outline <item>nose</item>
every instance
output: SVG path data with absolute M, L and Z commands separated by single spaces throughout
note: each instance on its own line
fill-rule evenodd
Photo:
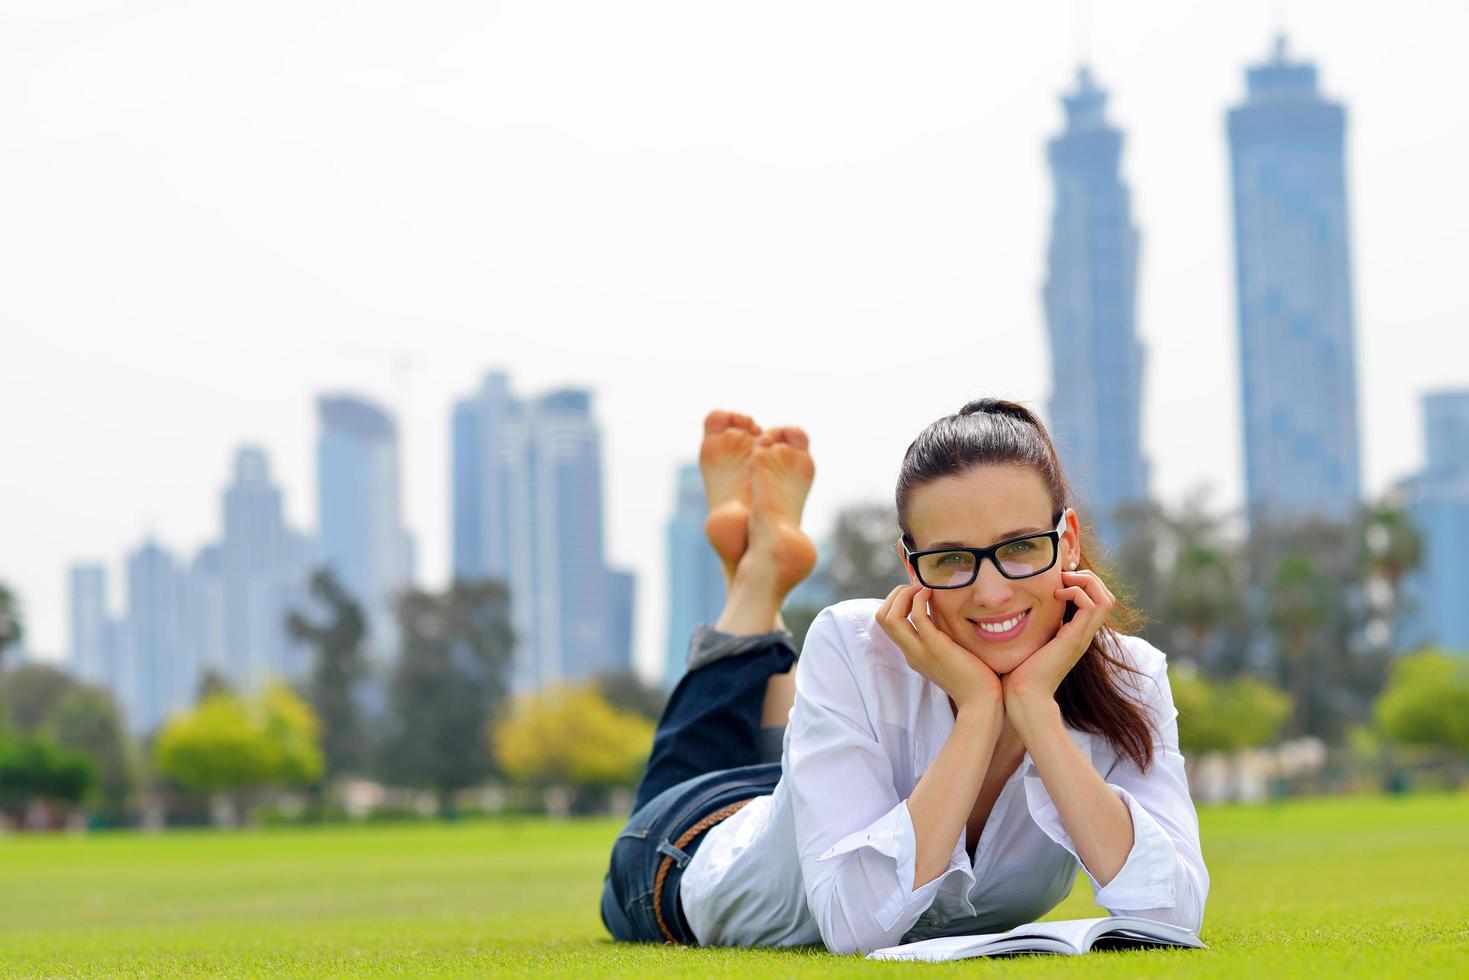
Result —
M 1013 598 L 1014 592 L 1011 581 L 1003 576 L 991 558 L 985 558 L 980 564 L 976 578 L 970 587 L 972 600 L 977 605 L 1001 610 Z

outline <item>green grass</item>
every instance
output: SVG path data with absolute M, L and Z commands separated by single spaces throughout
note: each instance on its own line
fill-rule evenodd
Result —
M 1016 975 L 1259 977 L 1296 976 L 1469 976 L 1469 795 L 1404 798 L 1304 800 L 1268 807 L 1207 808 L 1201 811 L 1204 849 L 1213 880 L 1203 931 L 1209 951 L 1152 951 L 963 962 L 943 965 L 876 963 L 814 951 L 698 949 L 612 943 L 596 913 L 602 876 L 618 821 L 520 821 L 252 832 L 180 832 L 154 836 L 126 833 L 0 839 L 0 974 L 30 976 L 90 974 L 161 976 L 202 972 L 235 975 L 385 975 L 551 973 L 636 976 L 918 974 L 929 976 L 978 971 Z M 1084 879 L 1051 918 L 1097 915 Z

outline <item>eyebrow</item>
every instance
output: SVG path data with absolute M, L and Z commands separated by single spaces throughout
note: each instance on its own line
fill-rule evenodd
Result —
M 1048 531 L 1054 529 L 1045 527 L 1029 527 L 1016 529 L 1006 532 L 994 539 L 992 544 L 1002 542 L 1014 538 Z M 975 547 L 961 541 L 946 540 L 932 543 L 928 548 L 919 550 L 933 550 L 945 548 L 960 548 Z

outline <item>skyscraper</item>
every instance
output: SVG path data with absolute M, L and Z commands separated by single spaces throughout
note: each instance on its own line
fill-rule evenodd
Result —
M 1233 180 L 1237 293 L 1240 344 L 1246 500 L 1252 524 L 1316 515 L 1334 519 L 1348 518 L 1359 501 L 1359 451 L 1352 290 L 1344 153 L 1345 109 L 1319 94 L 1315 65 L 1291 59 L 1281 37 L 1267 62 L 1248 68 L 1246 101 L 1227 113 Z
M 193 579 L 207 583 L 217 575 L 221 609 L 224 617 L 222 663 L 210 662 L 243 688 L 256 690 L 271 676 L 296 679 L 305 671 L 305 653 L 287 634 L 284 623 L 289 609 L 304 605 L 310 566 L 309 543 L 285 524 L 281 490 L 272 482 L 267 455 L 259 446 L 240 446 L 234 457 L 232 482 L 224 492 L 222 505 L 223 533 L 216 556 L 203 554 L 195 565 Z M 208 608 L 210 596 L 197 594 L 190 606 Z
M 111 634 L 107 605 L 105 568 L 101 565 L 77 564 L 70 568 L 68 578 L 69 590 L 69 661 L 72 674 L 86 683 L 110 686 L 114 680 L 110 646 Z
M 1085 67 L 1078 70 L 1075 91 L 1061 97 L 1066 116 L 1066 129 L 1048 143 L 1048 156 L 1055 192 L 1044 299 L 1051 351 L 1052 385 L 1048 412 L 1051 433 L 1083 508 L 1104 544 L 1114 544 L 1116 508 L 1147 497 L 1148 469 L 1141 446 L 1141 406 L 1144 353 L 1135 333 L 1138 233 L 1131 218 L 1130 192 L 1119 174 L 1123 134 L 1105 119 L 1106 97 Z
M 505 372 L 488 372 L 478 392 L 455 404 L 452 426 L 453 472 L 452 480 L 454 573 L 459 579 L 494 577 L 509 585 L 517 644 L 512 682 L 516 691 L 527 691 L 551 682 L 574 680 L 621 667 L 614 633 L 616 616 L 609 592 L 611 584 L 604 558 L 601 435 L 591 411 L 591 393 L 581 388 L 558 389 L 524 401 L 512 395 Z
M 127 627 L 126 660 L 121 669 L 124 690 L 115 693 L 126 707 L 129 724 L 135 732 L 146 733 L 158 727 L 173 712 L 194 703 L 190 686 L 198 670 L 192 649 L 184 640 L 181 597 L 182 585 L 179 567 L 172 553 L 149 538 L 127 557 Z
M 334 571 L 340 583 L 362 604 L 368 627 L 368 647 L 371 659 L 380 666 L 396 655 L 398 633 L 393 604 L 398 593 L 410 585 L 410 547 L 400 514 L 400 469 L 396 423 L 385 410 L 364 399 L 347 395 L 321 396 L 318 401 L 320 429 L 317 454 L 319 549 L 322 561 Z
M 671 690 L 686 671 L 688 647 L 693 629 L 698 622 L 715 623 L 723 606 L 726 590 L 720 561 L 706 537 L 704 525 L 708 513 L 706 494 L 699 465 L 690 463 L 679 467 L 676 478 L 675 509 L 667 524 L 668 624 L 664 686 Z
M 1408 510 L 1422 537 L 1422 565 L 1412 577 L 1407 591 L 1414 604 L 1407 638 L 1411 644 L 1432 644 L 1451 651 L 1469 654 L 1469 580 L 1462 571 L 1462 557 L 1469 552 L 1469 389 L 1430 393 L 1423 399 L 1426 457 L 1423 473 L 1406 482 Z

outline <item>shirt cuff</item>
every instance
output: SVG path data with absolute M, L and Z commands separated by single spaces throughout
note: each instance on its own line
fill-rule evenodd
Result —
M 906 799 L 871 824 L 838 840 L 816 859 L 823 862 L 866 849 L 873 853 L 862 855 L 869 881 L 883 888 L 887 896 L 873 914 L 877 924 L 885 933 L 903 918 L 913 921 L 929 906 L 944 883 L 957 874 L 973 885 L 973 872 L 968 861 L 962 831 L 950 856 L 947 868 L 937 877 L 915 889 L 913 885 L 916 861 L 916 836 Z M 877 854 L 884 858 L 881 874 L 874 876 L 871 858 Z
M 1175 907 L 1176 901 L 1176 885 L 1179 860 L 1175 844 L 1158 823 L 1126 789 L 1111 783 L 1107 784 L 1127 806 L 1131 818 L 1134 840 L 1123 866 L 1104 887 L 1099 884 L 1078 854 L 1053 802 L 1045 791 L 1040 779 L 1034 776 L 1025 778 L 1027 799 L 1032 816 L 1044 833 L 1074 856 L 1091 883 L 1097 904 L 1107 909 L 1138 910 Z

